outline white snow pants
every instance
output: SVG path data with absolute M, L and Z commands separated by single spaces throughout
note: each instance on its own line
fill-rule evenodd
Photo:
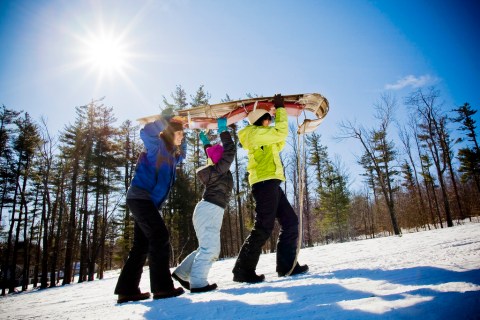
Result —
M 208 285 L 208 274 L 213 262 L 217 260 L 220 252 L 220 232 L 223 219 L 224 209 L 221 207 L 206 201 L 202 200 L 196 205 L 193 216 L 193 223 L 199 244 L 198 249 L 189 254 L 173 272 L 184 280 L 190 282 L 190 288 L 200 288 Z

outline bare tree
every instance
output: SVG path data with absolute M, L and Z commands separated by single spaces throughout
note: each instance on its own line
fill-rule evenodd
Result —
M 396 102 L 394 98 L 386 95 L 382 95 L 380 102 L 374 106 L 377 112 L 376 117 L 379 120 L 378 129 L 367 130 L 361 126 L 357 126 L 349 121 L 341 123 L 341 133 L 338 137 L 340 140 L 348 138 L 355 138 L 360 142 L 364 149 L 365 153 L 370 160 L 376 175 L 375 177 L 384 197 L 389 212 L 392 225 L 395 234 L 400 236 L 401 230 L 397 221 L 394 198 L 395 188 L 393 184 L 394 178 L 398 173 L 393 168 L 392 162 L 395 160 L 395 152 L 393 143 L 388 138 L 388 129 L 393 120 L 393 111 L 396 106 Z
M 452 227 L 453 223 L 448 194 L 444 174 L 447 168 L 448 156 L 448 150 L 445 150 L 446 147 L 442 130 L 440 105 L 438 104 L 439 92 L 432 87 L 426 93 L 420 89 L 412 93 L 406 100 L 406 104 L 414 108 L 419 119 L 421 119 L 420 125 L 421 131 L 421 139 L 426 143 L 435 166 L 438 180 L 442 196 L 447 223 L 447 227 Z
M 419 213 L 422 217 L 426 215 L 426 209 L 422 193 L 422 191 L 418 175 L 417 168 L 413 156 L 411 142 L 411 132 L 404 126 L 399 128 L 399 138 L 403 145 L 406 156 L 407 155 L 410 166 L 413 171 L 414 177 L 414 188 L 416 192 L 415 200 Z M 414 125 L 414 119 L 410 118 L 409 122 L 411 129 Z

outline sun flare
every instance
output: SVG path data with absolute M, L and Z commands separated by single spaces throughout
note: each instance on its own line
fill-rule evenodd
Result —
M 83 20 L 83 17 L 79 16 L 77 22 L 78 27 L 68 31 L 72 41 L 70 46 L 66 46 L 66 52 L 70 53 L 70 62 L 64 69 L 76 73 L 79 84 L 91 87 L 94 92 L 102 96 L 109 91 L 117 89 L 121 86 L 137 94 L 141 94 L 133 79 L 140 72 L 139 65 L 144 62 L 145 55 L 142 49 L 142 43 L 139 39 L 136 21 L 142 18 L 143 7 L 139 12 L 133 13 L 132 19 L 122 19 L 128 23 L 117 24 L 117 16 L 112 15 L 107 18 L 102 13 L 101 8 L 93 7 L 93 20 Z
M 127 61 L 127 53 L 125 48 L 122 44 L 120 40 L 111 36 L 97 36 L 99 37 L 94 37 L 87 41 L 86 55 L 87 63 L 93 68 L 98 70 L 103 73 L 104 72 L 110 73 L 115 72 L 121 72 L 126 67 Z

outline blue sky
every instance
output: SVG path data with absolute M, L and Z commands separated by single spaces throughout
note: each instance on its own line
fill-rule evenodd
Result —
M 8 108 L 27 111 L 37 120 L 45 116 L 53 134 L 75 119 L 74 108 L 106 95 L 104 103 L 113 107 L 117 120 L 135 119 L 158 112 L 163 96 L 168 97 L 179 84 L 192 96 L 201 84 L 211 95 L 210 103 L 217 103 L 227 94 L 233 99 L 245 98 L 247 93 L 269 96 L 278 92 L 288 94 L 318 92 L 329 99 L 331 111 L 318 130 L 332 154 L 339 154 L 355 172 L 355 156 L 361 151 L 354 141 L 334 142 L 332 138 L 338 131 L 338 124 L 343 120 L 354 120 L 367 126 L 373 125 L 373 104 L 386 92 L 396 96 L 399 100 L 415 89 L 433 85 L 440 90 L 447 110 L 467 102 L 477 109 L 480 104 L 480 50 L 478 17 L 480 13 L 478 1 L 392 1 L 341 0 L 337 1 L 219 1 L 159 1 L 29 1 L 0 1 L 0 102 Z M 106 43 L 113 43 L 110 55 L 99 57 L 93 52 Z

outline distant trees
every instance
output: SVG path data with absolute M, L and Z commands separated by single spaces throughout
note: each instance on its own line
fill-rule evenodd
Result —
M 443 203 L 447 224 L 449 227 L 453 226 L 453 222 L 452 217 L 449 198 L 447 191 L 447 187 L 445 179 L 445 172 L 451 163 L 450 150 L 450 144 L 448 134 L 446 130 L 446 122 L 447 118 L 442 114 L 438 104 L 439 94 L 436 90 L 432 89 L 426 93 L 422 90 L 418 90 L 410 95 L 406 100 L 407 105 L 413 106 L 416 112 L 418 121 L 417 123 L 420 129 L 420 134 L 418 137 L 423 143 L 423 147 L 427 149 L 431 160 L 433 160 L 441 192 Z
M 354 197 L 356 210 L 351 214 L 360 213 L 364 218 L 351 220 L 356 223 L 363 222 L 365 231 L 370 229 L 372 237 L 382 229 L 384 212 L 388 212 L 394 234 L 400 234 L 402 228 L 410 229 L 440 227 L 453 225 L 455 220 L 460 220 L 473 215 L 478 215 L 479 209 L 469 195 L 478 194 L 475 181 L 475 165 L 469 164 L 475 162 L 474 150 L 476 135 L 475 121 L 470 117 L 477 112 L 467 105 L 455 109 L 457 117 L 450 117 L 440 103 L 440 93 L 434 88 L 416 90 L 404 99 L 405 105 L 411 112 L 406 125 L 394 120 L 393 111 L 399 106 L 392 97 L 382 95 L 380 102 L 375 105 L 376 117 L 379 121 L 376 127 L 368 130 L 347 120 L 341 123 L 340 139 L 353 138 L 357 139 L 365 150 L 358 162 L 363 166 L 366 188 L 364 195 L 356 193 Z M 453 140 L 451 126 L 455 123 L 461 123 L 460 131 L 465 132 L 471 147 L 461 147 L 457 154 L 461 165 L 455 169 L 455 143 L 464 142 L 463 138 Z M 394 146 L 392 136 L 391 123 L 397 123 L 399 139 L 403 148 L 402 152 Z M 360 226 L 353 225 L 354 230 L 361 230 Z M 457 178 L 459 173 L 463 173 L 461 181 Z M 470 194 L 473 186 L 475 192 Z
M 128 119 L 117 126 L 113 108 L 105 106 L 102 98 L 76 108 L 76 118 L 57 135 L 50 134 L 46 121 L 35 123 L 28 114 L 1 106 L 0 111 L 0 274 L 2 293 L 25 290 L 31 285 L 42 288 L 102 278 L 104 271 L 122 267 L 130 249 L 133 236 L 133 221 L 125 200 L 125 194 L 133 177 L 136 161 L 144 146 L 139 138 L 139 127 Z M 357 160 L 363 169 L 364 186 L 362 190 L 351 190 L 349 173 L 338 154 L 331 157 L 319 133 L 297 135 L 295 123 L 291 123 L 289 142 L 282 154 L 287 180 L 282 186 L 298 214 L 303 213 L 303 245 L 311 246 L 387 234 L 401 234 L 403 230 L 428 229 L 454 225 L 463 219 L 478 216 L 480 212 L 480 157 L 474 108 L 467 103 L 450 111 L 444 110 L 438 90 L 417 90 L 405 98 L 404 105 L 412 113 L 405 123 L 396 122 L 393 112 L 401 106 L 392 96 L 383 95 L 374 106 L 376 123 L 369 129 L 346 120 L 341 123 L 339 138 L 356 140 L 363 148 Z M 171 235 L 172 267 L 198 246 L 191 220 L 194 208 L 203 191 L 194 173 L 207 160 L 196 130 L 187 133 L 188 159 L 177 168 L 177 180 L 161 212 Z M 235 257 L 253 223 L 254 206 L 246 170 L 246 156 L 238 142 L 237 131 L 247 122 L 240 122 L 230 129 L 238 151 L 231 169 L 234 179 L 234 191 L 225 212 L 221 236 L 221 257 Z M 193 95 L 189 95 L 178 85 L 168 99 L 164 97 L 159 110 L 170 108 L 177 110 L 209 103 L 210 95 L 201 85 Z M 265 252 L 275 250 L 276 226 L 273 238 L 263 248 Z M 209 133 L 213 143 L 218 138 L 215 131 Z M 393 123 L 397 125 L 399 139 L 395 139 Z

